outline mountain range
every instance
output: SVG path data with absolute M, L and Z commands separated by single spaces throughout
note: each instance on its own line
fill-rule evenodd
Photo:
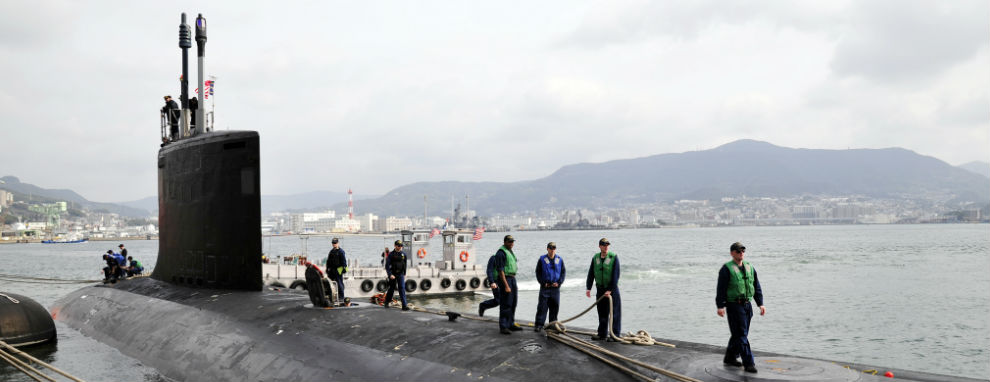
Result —
M 973 161 L 973 162 L 966 163 L 958 166 L 959 167 L 980 175 L 990 178 L 990 162 Z
M 452 197 L 463 203 L 469 196 L 470 208 L 483 215 L 537 210 L 541 208 L 585 208 L 618 207 L 687 199 L 716 199 L 724 197 L 780 197 L 806 195 L 860 195 L 883 198 L 926 199 L 938 198 L 960 202 L 990 203 L 990 163 L 973 161 L 957 168 L 937 159 L 900 148 L 835 150 L 788 148 L 753 140 L 739 140 L 708 150 L 662 154 L 638 158 L 568 165 L 543 178 L 516 182 L 418 182 L 398 187 L 383 195 L 355 195 L 355 203 L 358 214 L 371 213 L 383 215 L 418 215 L 423 212 L 423 196 L 427 197 L 433 214 L 446 214 Z M 51 190 L 20 182 L 15 176 L 1 177 L 0 189 L 72 202 L 93 210 L 105 210 L 126 216 L 143 217 L 157 213 L 157 196 L 117 204 L 91 202 L 71 190 L 59 189 Z M 313 209 L 324 206 L 341 212 L 346 210 L 346 194 L 342 192 L 314 191 L 291 195 L 262 195 L 262 212 Z
M 544 178 L 518 182 L 420 182 L 398 187 L 379 198 L 355 201 L 359 213 L 372 212 L 387 215 L 417 215 L 422 213 L 423 197 L 440 204 L 445 212 L 451 196 L 463 201 L 469 195 L 470 207 L 482 215 L 549 208 L 583 208 L 614 207 L 688 199 L 717 199 L 723 197 L 779 197 L 805 195 L 862 195 L 872 197 L 918 199 L 944 198 L 959 202 L 990 203 L 990 179 L 931 157 L 900 148 L 831 150 L 787 148 L 755 140 L 739 140 L 708 150 L 664 154 L 598 163 L 584 163 L 565 166 Z M 341 210 L 343 205 L 337 204 L 334 209 Z
M 106 211 L 128 217 L 145 217 L 149 214 L 147 210 L 139 208 L 135 208 L 119 204 L 111 203 L 93 202 L 88 200 L 74 191 L 66 189 L 46 189 L 27 183 L 22 183 L 17 177 L 11 176 L 5 176 L 0 179 L 0 188 L 18 194 L 22 194 L 16 199 L 38 197 L 48 199 L 44 201 L 65 201 L 73 204 L 77 207 L 81 207 L 93 211 Z

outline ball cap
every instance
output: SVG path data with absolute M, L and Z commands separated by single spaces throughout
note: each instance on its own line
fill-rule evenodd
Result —
M 395 246 L 399 247 L 403 247 L 403 242 L 400 240 L 396 240 L 394 243 Z
M 515 240 L 512 235 L 505 235 L 503 239 L 503 242 L 506 243 L 510 242 L 514 242 Z
M 746 248 L 743 244 L 739 242 L 734 242 L 730 247 L 730 251 L 736 251 L 745 250 Z
M 556 245 L 555 242 L 550 242 L 547 244 L 547 248 L 550 249 L 556 249 Z
M 121 248 L 124 247 L 124 244 L 119 244 L 118 248 L 119 247 Z
M 332 244 L 336 244 L 339 243 L 339 239 L 335 237 L 331 241 Z
M 611 244 L 607 238 L 601 238 L 599 241 L 599 245 L 602 246 L 602 245 L 607 246 Z

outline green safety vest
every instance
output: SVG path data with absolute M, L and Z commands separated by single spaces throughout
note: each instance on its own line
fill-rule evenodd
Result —
M 750 263 L 743 261 L 743 265 L 746 273 L 740 272 L 739 268 L 734 261 L 730 261 L 724 264 L 729 270 L 729 283 L 727 289 L 727 300 L 731 302 L 736 302 L 745 300 L 747 301 L 753 297 L 755 293 L 754 280 L 754 274 L 753 269 Z
M 603 261 L 600 252 L 595 254 L 593 260 L 593 269 L 596 285 L 601 288 L 606 288 L 610 285 L 616 254 L 609 251 Z
M 506 257 L 506 261 L 504 267 L 504 272 L 506 276 L 513 276 L 517 273 L 517 269 L 516 258 L 513 252 L 509 249 L 504 246 L 501 246 L 500 249 L 505 253 Z

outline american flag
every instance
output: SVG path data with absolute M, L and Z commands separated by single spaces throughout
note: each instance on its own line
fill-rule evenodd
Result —
M 208 100 L 210 96 L 214 95 L 214 85 L 215 81 L 213 80 L 208 80 L 204 82 L 205 94 L 204 98 Z
M 433 228 L 429 235 L 430 240 L 431 239 L 436 235 L 441 233 L 441 231 L 437 228 Z
M 482 237 L 483 232 L 484 234 L 485 229 L 484 227 L 479 227 L 475 229 L 475 234 L 474 232 L 473 240 L 480 240 Z

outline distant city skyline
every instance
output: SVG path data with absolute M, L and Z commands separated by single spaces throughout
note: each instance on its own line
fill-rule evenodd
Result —
M 755 139 L 786 147 L 828 149 L 900 147 L 956 165 L 990 159 L 990 3 L 983 1 L 891 1 L 731 2 L 561 2 L 479 4 L 462 2 L 267 4 L 232 2 L 126 3 L 0 2 L 0 68 L 8 77 L 0 87 L 0 176 L 11 175 L 41 187 L 73 189 L 91 201 L 126 202 L 157 194 L 155 159 L 159 138 L 158 113 L 164 94 L 179 96 L 180 51 L 176 45 L 180 12 L 208 18 L 207 74 L 216 76 L 216 128 L 258 130 L 261 136 L 262 194 L 289 195 L 318 189 L 380 195 L 399 185 L 422 181 L 517 181 L 541 178 L 566 165 L 709 149 L 739 139 Z

